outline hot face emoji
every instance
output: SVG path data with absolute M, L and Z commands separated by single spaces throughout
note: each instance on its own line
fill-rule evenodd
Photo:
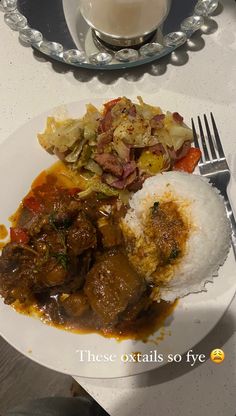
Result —
M 213 350 L 212 349 L 210 356 L 210 357 L 212 361 L 213 362 L 219 364 L 223 362 L 225 357 L 224 351 L 218 348 Z

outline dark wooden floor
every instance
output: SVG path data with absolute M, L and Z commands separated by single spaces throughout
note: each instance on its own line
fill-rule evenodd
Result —
M 71 390 L 73 385 L 73 390 L 77 389 L 77 393 L 85 394 L 84 390 L 79 385 L 73 381 L 72 377 L 55 372 L 39 365 L 30 360 L 19 353 L 0 337 L 0 415 L 3 416 L 6 411 L 15 406 L 32 399 L 55 396 L 60 396 L 67 397 L 72 395 Z

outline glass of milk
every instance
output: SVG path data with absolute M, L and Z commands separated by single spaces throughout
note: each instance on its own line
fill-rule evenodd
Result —
M 140 43 L 153 33 L 164 20 L 168 13 L 170 4 L 170 0 L 80 0 L 80 9 L 83 16 L 87 22 L 95 31 L 98 36 L 103 40 L 115 45 L 123 44 L 129 46 Z

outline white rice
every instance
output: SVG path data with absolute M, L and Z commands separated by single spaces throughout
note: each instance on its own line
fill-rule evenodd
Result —
M 179 172 L 166 172 L 147 179 L 145 182 L 142 189 L 134 194 L 130 201 L 130 207 L 123 221 L 124 225 L 138 238 L 146 233 L 143 224 L 149 210 L 156 201 L 175 201 L 192 225 L 191 231 L 187 240 L 185 253 L 178 264 L 174 268 L 174 274 L 170 281 L 166 282 L 167 286 L 160 287 L 159 295 L 161 299 L 168 301 L 173 301 L 177 298 L 182 297 L 190 293 L 198 292 L 204 289 L 205 282 L 212 281 L 219 268 L 224 262 L 228 253 L 230 245 L 230 225 L 226 215 L 223 199 L 216 188 L 212 187 L 207 180 L 200 176 Z

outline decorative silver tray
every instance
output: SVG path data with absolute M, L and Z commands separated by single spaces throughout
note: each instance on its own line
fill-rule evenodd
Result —
M 172 0 L 169 13 L 165 21 L 148 42 L 136 48 L 126 48 L 117 50 L 99 41 L 94 32 L 85 21 L 79 10 L 79 0 L 1 0 L 0 4 L 3 11 L 6 24 L 13 30 L 19 31 L 19 39 L 21 43 L 27 44 L 56 60 L 78 67 L 108 70 L 138 66 L 158 59 L 170 53 L 186 42 L 188 38 L 204 24 L 204 18 L 212 14 L 218 6 L 218 0 Z

